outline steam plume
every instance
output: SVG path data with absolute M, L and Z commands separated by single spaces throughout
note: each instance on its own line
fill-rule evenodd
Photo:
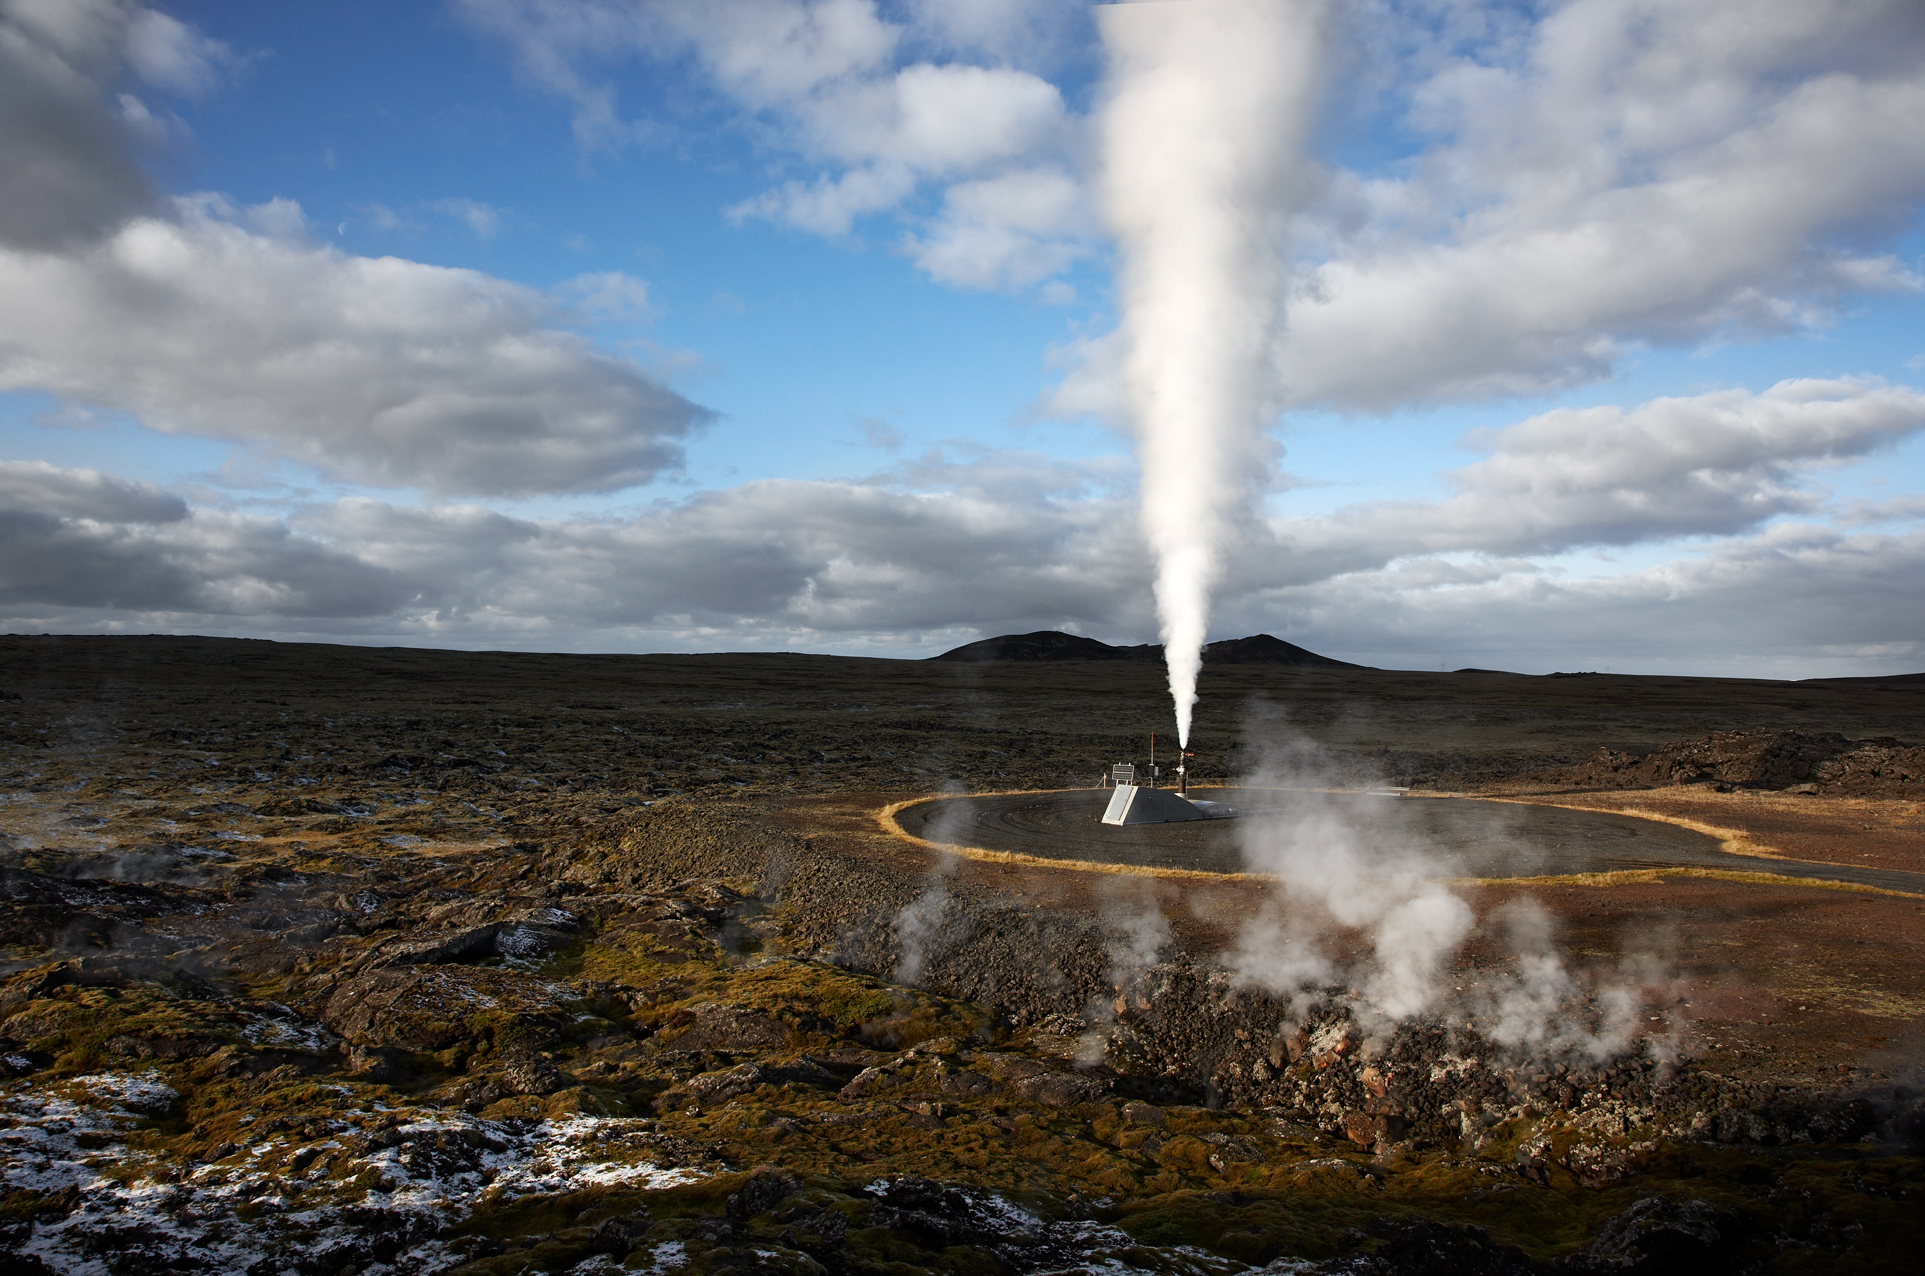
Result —
M 1340 989 L 1352 1020 L 1374 1035 L 1421 1014 L 1471 1015 L 1483 1035 L 1518 1058 L 1583 1060 L 1596 1064 L 1637 1049 L 1662 1062 L 1676 1056 L 1680 987 L 1663 933 L 1644 928 L 1627 945 L 1614 970 L 1597 964 L 1569 966 L 1558 946 L 1556 917 L 1532 896 L 1517 897 L 1479 918 L 1449 884 L 1466 866 L 1422 827 L 1422 799 L 1365 799 L 1340 791 L 1346 777 L 1318 743 L 1260 710 L 1251 727 L 1260 762 L 1247 787 L 1284 805 L 1250 811 L 1238 827 L 1246 866 L 1281 879 L 1239 931 L 1227 962 L 1237 981 L 1288 1000 L 1299 1017 Z M 1515 968 L 1474 976 L 1453 989 L 1452 966 L 1463 944 L 1477 929 L 1502 939 L 1496 946 Z M 1540 852 L 1516 836 L 1504 806 L 1482 809 L 1475 837 L 1525 864 Z
M 1257 468 L 1255 446 L 1273 393 L 1270 351 L 1282 320 L 1278 231 L 1297 174 L 1309 111 L 1322 0 L 1168 0 L 1107 6 L 1097 10 L 1111 69 L 1100 123 L 1105 211 L 1119 244 L 1124 386 L 1139 439 L 1143 527 L 1156 562 L 1154 588 L 1181 744 L 1187 744 L 1211 595 L 1222 574 L 1224 552 Z

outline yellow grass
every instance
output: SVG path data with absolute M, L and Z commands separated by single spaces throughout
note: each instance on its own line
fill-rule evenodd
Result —
M 1630 870 L 1596 873 L 1510 878 L 1471 878 L 1449 879 L 1449 884 L 1486 887 L 1513 885 L 1576 885 L 1601 886 L 1653 884 L 1668 878 L 1698 878 L 1758 884 L 1802 887 L 1925 900 L 1924 894 L 1828 879 L 1805 878 L 1779 874 L 1682 866 L 1671 868 Z

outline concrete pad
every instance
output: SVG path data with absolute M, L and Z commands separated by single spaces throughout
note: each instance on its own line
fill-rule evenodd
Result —
M 1101 822 L 1112 825 L 1152 824 L 1206 819 L 1205 813 L 1185 799 L 1169 791 L 1133 785 L 1118 785 L 1114 791 Z

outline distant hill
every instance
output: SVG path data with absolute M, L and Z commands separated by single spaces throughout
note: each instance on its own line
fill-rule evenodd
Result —
M 1204 649 L 1204 663 L 1229 664 L 1269 664 L 1306 667 L 1358 668 L 1363 667 L 1317 654 L 1266 633 L 1208 644 Z
M 1132 647 L 1113 646 L 1094 639 L 1058 631 L 1039 631 L 1027 634 L 998 636 L 970 643 L 930 658 L 939 661 L 974 662 L 999 661 L 1134 660 L 1161 659 L 1162 647 L 1145 645 Z
M 1097 660 L 1104 661 L 1161 661 L 1164 655 L 1162 645 L 1113 646 L 1094 639 L 1058 631 L 1040 631 L 1028 634 L 999 636 L 963 645 L 929 659 L 956 662 Z M 1271 664 L 1304 667 L 1360 667 L 1326 657 L 1265 634 L 1207 644 L 1203 652 L 1206 663 L 1243 664 Z
M 1925 672 L 1917 673 L 1870 676 L 1818 678 L 1799 680 L 1803 683 L 1825 684 L 1829 683 L 1862 685 L 1875 684 L 1903 685 L 1910 684 L 1925 684 Z

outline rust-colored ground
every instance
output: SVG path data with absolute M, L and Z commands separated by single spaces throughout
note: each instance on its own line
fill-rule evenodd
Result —
M 1495 788 L 1491 794 L 1585 809 L 1645 815 L 1711 831 L 1727 830 L 1750 845 L 1726 847 L 1739 853 L 1786 857 L 1814 862 L 1925 872 L 1925 804 L 1912 800 L 1826 797 L 1755 791 L 1715 792 L 1705 785 L 1680 788 L 1534 795 Z

